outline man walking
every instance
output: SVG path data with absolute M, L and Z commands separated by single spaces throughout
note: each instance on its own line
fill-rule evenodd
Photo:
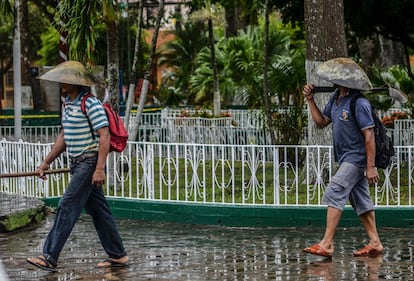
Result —
M 378 182 L 379 176 L 375 163 L 375 148 L 374 121 L 371 114 L 372 108 L 368 100 L 364 98 L 357 99 L 355 103 L 355 113 L 353 114 L 351 108 L 351 102 L 353 97 L 360 94 L 361 87 L 356 86 L 350 78 L 340 76 L 344 73 L 349 73 L 349 65 L 354 68 L 359 66 L 351 60 L 346 58 L 339 58 L 328 62 L 328 66 L 333 62 L 341 71 L 332 71 L 334 77 L 326 80 L 334 83 L 338 86 L 325 107 L 322 113 L 315 103 L 313 90 L 314 86 L 310 84 L 304 86 L 303 93 L 308 103 L 311 115 L 318 128 L 323 128 L 332 123 L 333 141 L 335 160 L 339 165 L 338 169 L 328 186 L 323 197 L 323 203 L 328 205 L 325 234 L 320 242 L 304 249 L 308 253 L 332 258 L 334 251 L 334 236 L 344 208 L 348 200 L 358 215 L 370 239 L 369 243 L 359 250 L 354 252 L 354 256 L 368 256 L 382 254 L 383 247 L 377 231 L 374 208 L 369 192 L 369 184 Z
M 93 85 L 92 77 L 81 63 L 74 61 L 68 61 L 60 64 L 55 68 L 43 75 L 40 79 L 57 82 L 60 86 L 62 95 L 66 96 L 62 114 L 62 130 L 56 139 L 50 152 L 39 166 L 38 171 L 41 178 L 45 178 L 44 171 L 48 169 L 51 162 L 55 160 L 61 153 L 67 150 L 70 159 L 71 179 L 67 188 L 59 203 L 54 224 L 45 241 L 42 254 L 37 257 L 28 258 L 27 262 L 40 268 L 51 271 L 55 271 L 60 253 L 83 209 L 91 216 L 101 243 L 108 257 L 105 261 L 98 263 L 96 267 L 100 268 L 128 266 L 128 258 L 116 224 L 104 195 L 101 187 L 105 180 L 105 168 L 106 158 L 109 152 L 109 145 L 110 137 L 108 127 L 108 122 L 105 111 L 100 101 L 96 98 L 87 98 L 86 103 L 86 112 L 90 121 L 90 126 L 87 117 L 81 112 L 81 101 L 83 96 L 89 92 L 89 87 Z

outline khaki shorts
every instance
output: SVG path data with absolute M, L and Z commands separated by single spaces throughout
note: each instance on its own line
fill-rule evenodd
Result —
M 366 168 L 360 168 L 348 162 L 342 162 L 336 173 L 332 178 L 325 192 L 322 203 L 337 209 L 343 210 L 348 200 L 358 215 L 363 214 L 374 209 L 374 207 L 369 192 L 369 187 L 368 182 L 364 174 Z

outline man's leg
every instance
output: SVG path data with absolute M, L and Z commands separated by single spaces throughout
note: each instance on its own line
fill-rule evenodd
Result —
M 370 240 L 369 246 L 370 246 L 378 251 L 382 251 L 383 250 L 383 246 L 380 240 L 377 229 L 376 225 L 375 212 L 372 210 L 367 212 L 360 215 L 360 219 L 365 229 Z
M 349 198 L 351 204 L 359 216 L 362 223 L 366 231 L 370 241 L 366 246 L 359 250 L 353 253 L 356 256 L 362 256 L 380 254 L 383 250 L 383 246 L 381 242 L 377 231 L 375 215 L 374 206 L 370 197 L 369 188 L 367 180 L 363 179 L 352 191 Z
M 333 242 L 337 227 L 341 218 L 342 212 L 342 211 L 336 208 L 328 206 L 327 213 L 327 217 L 325 233 L 323 238 L 319 244 L 322 248 L 324 248 L 327 252 L 331 253 L 334 251 L 334 247 Z
M 343 209 L 348 199 L 353 186 L 355 186 L 362 176 L 361 169 L 354 165 L 346 162 L 344 162 L 339 167 L 325 191 L 322 203 L 328 205 L 326 223 L 325 235 L 319 243 L 304 249 L 305 252 L 325 256 L 331 255 L 334 251 L 334 244 L 333 242 L 337 227 L 341 218 Z
M 27 261 L 37 266 L 41 265 L 42 267 L 52 268 L 56 267 L 60 253 L 66 242 L 89 196 L 91 190 L 90 186 L 93 170 L 87 159 L 83 162 L 78 163 L 72 166 L 73 172 L 71 180 L 63 196 L 60 201 L 54 223 L 44 243 L 43 250 L 43 255 L 36 258 L 28 258 Z
M 334 247 L 333 242 L 336 231 L 337 226 L 340 220 L 342 214 L 342 210 L 329 206 L 327 210 L 326 225 L 325 232 L 323 239 L 317 244 L 307 247 L 302 251 L 313 254 L 327 257 L 331 257 L 334 251 Z

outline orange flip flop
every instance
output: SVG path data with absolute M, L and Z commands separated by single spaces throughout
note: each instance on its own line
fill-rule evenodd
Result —
M 307 253 L 308 253 L 325 257 L 329 257 L 330 258 L 332 257 L 332 253 L 330 253 L 323 248 L 318 244 L 315 244 L 311 246 L 304 249 L 302 250 Z
M 361 249 L 357 251 L 356 251 L 352 254 L 356 257 L 367 256 L 374 256 L 374 257 L 379 255 L 382 254 L 383 250 L 378 250 L 369 245 L 366 245 Z

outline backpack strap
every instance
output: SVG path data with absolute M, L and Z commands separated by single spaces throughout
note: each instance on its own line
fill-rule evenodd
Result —
M 81 100 L 81 109 L 82 113 L 88 117 L 86 111 L 86 100 L 90 97 L 94 97 L 94 95 L 88 92 L 87 94 L 83 95 L 82 99 Z M 89 118 L 88 119 L 89 121 Z
M 355 107 L 356 101 L 360 98 L 365 98 L 365 96 L 361 93 L 360 92 L 358 93 L 353 97 L 352 97 L 350 105 L 350 110 L 355 120 Z
M 82 112 L 86 117 L 89 125 L 93 140 L 95 140 L 95 135 L 93 131 L 93 127 L 91 123 L 88 114 L 87 116 L 86 107 L 86 101 L 89 97 L 93 97 L 95 96 L 88 92 L 87 94 L 82 97 L 81 102 L 81 110 Z

